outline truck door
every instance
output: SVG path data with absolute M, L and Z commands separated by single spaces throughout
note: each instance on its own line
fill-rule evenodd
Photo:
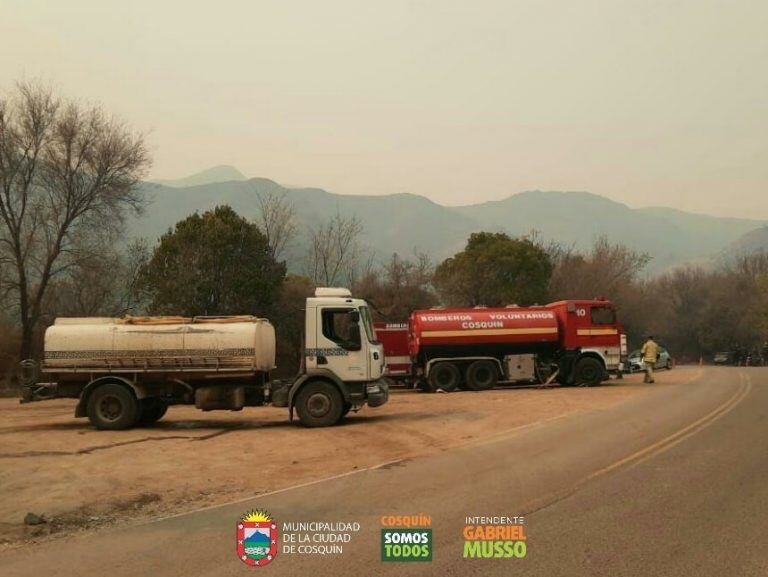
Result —
M 360 306 L 360 314 L 361 334 L 363 339 L 368 350 L 368 372 L 367 374 L 368 380 L 376 380 L 380 378 L 384 370 L 385 362 L 384 347 L 382 343 L 378 341 L 370 311 L 368 306 Z
M 588 315 L 584 320 L 584 327 L 578 329 L 577 333 L 582 343 L 582 350 L 594 350 L 604 358 L 607 366 L 611 370 L 619 365 L 621 353 L 621 335 L 618 329 L 615 309 L 608 305 L 594 305 L 588 306 Z
M 317 367 L 332 370 L 342 381 L 365 381 L 368 373 L 367 340 L 361 332 L 359 311 L 354 307 L 319 307 L 317 313 Z

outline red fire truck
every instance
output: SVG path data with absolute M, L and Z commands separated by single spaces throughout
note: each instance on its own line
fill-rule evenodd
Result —
M 597 384 L 607 379 L 610 372 L 618 372 L 626 355 L 626 338 L 616 316 L 615 306 L 607 300 L 570 300 L 556 302 L 545 306 L 492 308 L 436 309 L 414 311 L 409 318 L 408 343 L 413 378 L 428 390 L 452 391 L 459 387 L 471 390 L 487 390 L 499 383 L 559 383 L 565 385 L 586 385 Z
M 413 382 L 411 360 L 409 352 L 408 334 L 408 323 L 375 322 L 374 326 L 378 342 L 382 343 L 384 349 L 385 365 L 385 376 L 402 385 L 411 386 Z

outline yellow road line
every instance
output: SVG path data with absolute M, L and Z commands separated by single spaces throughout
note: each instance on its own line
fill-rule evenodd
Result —
M 741 385 L 738 392 L 734 394 L 731 398 L 703 417 L 667 437 L 612 464 L 589 475 L 585 480 L 590 480 L 632 462 L 632 466 L 637 465 L 668 450 L 712 424 L 735 408 L 751 391 L 752 387 L 750 379 L 740 372 Z
M 727 400 L 709 413 L 690 424 L 660 440 L 586 476 L 569 488 L 540 500 L 535 500 L 523 506 L 520 510 L 529 515 L 567 498 L 574 494 L 588 482 L 624 466 L 634 467 L 678 445 L 687 439 L 715 422 L 738 406 L 749 394 L 752 388 L 751 379 L 740 372 L 741 386 L 737 392 Z

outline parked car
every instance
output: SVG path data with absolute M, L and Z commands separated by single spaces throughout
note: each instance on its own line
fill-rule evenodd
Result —
M 638 372 L 644 370 L 644 364 L 640 350 L 634 350 L 628 357 L 627 367 L 630 373 Z M 654 369 L 660 369 L 665 368 L 669 370 L 673 368 L 672 358 L 666 348 L 661 347 L 657 361 L 654 366 Z
M 734 352 L 728 351 L 721 352 L 717 352 L 714 356 L 713 361 L 715 365 L 732 365 L 737 364 L 737 356 Z

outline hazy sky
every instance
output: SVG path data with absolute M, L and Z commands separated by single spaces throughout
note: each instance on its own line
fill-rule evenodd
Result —
M 502 198 L 523 190 L 588 190 L 635 206 L 662 205 L 721 215 L 768 217 L 768 1 L 622 0 L 386 1 L 177 1 L 0 0 L 0 88 L 9 88 L 16 79 L 44 79 L 71 96 L 98 102 L 147 134 L 154 156 L 153 177 L 173 179 L 217 164 L 233 164 L 248 176 L 266 176 L 284 184 L 317 186 L 341 193 L 371 194 L 413 192 L 450 205 Z

